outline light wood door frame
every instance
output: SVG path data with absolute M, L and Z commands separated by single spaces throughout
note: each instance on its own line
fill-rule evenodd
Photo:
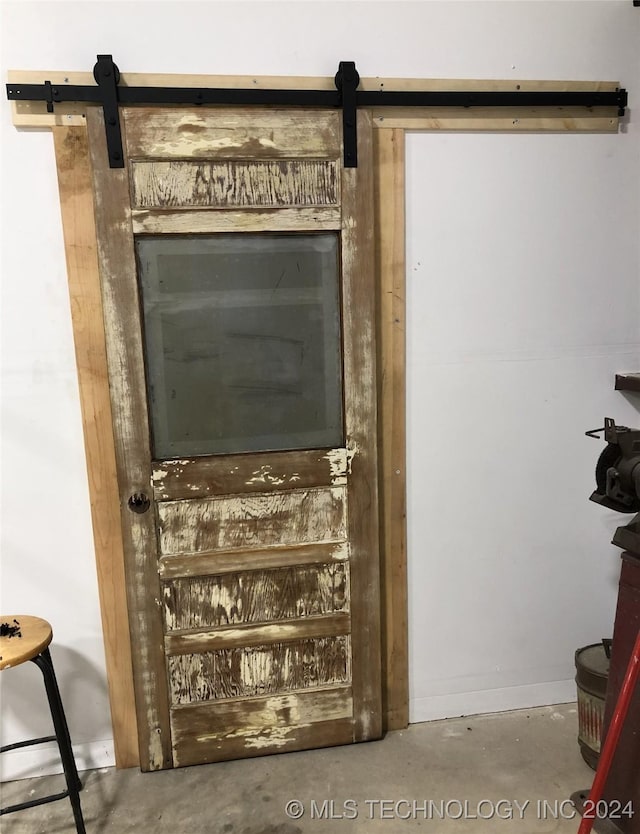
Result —
M 378 281 L 378 380 L 382 579 L 383 705 L 386 730 L 401 729 L 408 725 L 408 694 L 405 406 L 406 394 L 405 323 L 405 131 L 432 130 L 523 132 L 618 132 L 619 119 L 614 109 L 594 113 L 583 108 L 411 108 L 377 108 L 372 111 L 374 131 L 375 219 Z M 91 176 L 84 105 L 69 105 L 49 115 L 41 102 L 12 102 L 13 122 L 18 128 L 51 128 L 54 137 L 84 435 L 116 762 L 120 768 L 139 765 L 138 743 L 119 506 L 98 265 Z M 618 82 L 437 80 L 364 78 L 361 89 L 478 90 L 615 90 Z M 130 74 L 122 77 L 121 84 L 146 85 L 323 89 L 332 86 L 328 78 L 172 76 Z M 45 77 L 58 84 L 93 84 L 90 73 L 11 71 L 9 82 L 38 83 Z

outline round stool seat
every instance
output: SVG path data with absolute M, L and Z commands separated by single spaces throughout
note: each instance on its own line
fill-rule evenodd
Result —
M 0 624 L 7 624 L 14 627 L 19 627 L 21 636 L 0 636 L 0 670 L 17 666 L 37 656 L 47 648 L 52 640 L 52 627 L 46 620 L 28 615 L 0 615 Z

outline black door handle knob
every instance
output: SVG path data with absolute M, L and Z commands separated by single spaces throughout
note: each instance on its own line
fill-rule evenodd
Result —
M 143 493 L 133 493 L 128 500 L 128 506 L 131 511 L 140 514 L 144 513 L 150 508 L 150 501 L 147 495 Z

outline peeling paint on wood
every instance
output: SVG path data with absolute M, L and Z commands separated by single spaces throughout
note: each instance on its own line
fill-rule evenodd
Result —
M 281 486 L 287 483 L 294 484 L 302 479 L 298 472 L 291 473 L 288 477 L 288 482 L 286 476 L 279 475 L 272 472 L 272 465 L 266 464 L 253 472 L 253 476 L 246 481 L 246 485 L 249 486 L 256 484 L 263 485 L 269 484 L 275 486 Z
M 348 475 L 352 475 L 352 463 L 354 459 L 358 453 L 358 442 L 354 439 L 350 439 L 347 445 L 346 454 L 346 470 Z
M 348 560 L 350 550 L 348 541 L 337 543 L 315 543 L 310 545 L 275 547 L 265 549 L 205 552 L 200 554 L 178 554 L 161 557 L 159 564 L 159 574 L 165 580 L 183 577 L 217 575 L 245 570 L 258 570 L 298 565 L 325 564 L 331 562 L 339 562 Z
M 204 701 L 287 692 L 349 682 L 351 678 L 351 647 L 348 635 L 338 637 L 311 639 L 298 642 L 240 649 L 221 650 L 198 654 L 170 656 L 167 660 L 169 683 L 173 705 Z
M 144 489 L 151 476 L 148 423 L 146 413 L 145 380 L 134 249 L 130 215 L 128 168 L 109 169 L 103 115 L 100 108 L 89 108 L 87 122 L 93 175 L 98 256 L 102 293 L 118 481 L 121 497 L 121 517 L 126 570 L 130 628 L 134 649 L 132 654 L 141 768 L 145 770 L 155 770 L 170 766 L 172 753 L 169 725 L 167 684 L 162 644 L 164 630 L 162 612 L 155 602 L 160 596 L 160 583 L 156 568 L 157 546 L 154 513 L 140 515 L 129 512 L 125 499 L 132 493 Z
M 133 204 L 139 208 L 177 208 L 181 207 L 244 208 L 338 205 L 339 199 L 337 165 L 334 160 L 317 160 L 284 159 L 275 161 L 228 161 L 213 162 L 191 161 L 142 161 L 132 163 Z
M 219 576 L 200 577 L 173 580 L 164 586 L 165 621 L 168 629 L 191 629 L 235 624 L 265 622 L 318 615 L 349 610 L 348 595 L 348 564 L 340 562 L 332 564 L 281 568 L 273 570 L 257 570 Z
M 165 638 L 165 650 L 168 655 L 190 654 L 213 651 L 222 648 L 238 648 L 296 641 L 309 638 L 330 637 L 349 634 L 351 630 L 350 614 L 343 612 L 332 614 L 280 621 L 260 625 L 242 624 L 236 627 L 220 627 L 210 630 L 186 631 L 172 631 Z
M 323 206 L 325 207 L 271 208 L 242 210 L 230 209 L 218 209 L 214 210 L 193 208 L 186 210 L 156 209 L 132 209 L 132 222 L 134 234 L 180 234 L 241 232 L 311 232 L 340 230 L 341 215 L 339 206 Z
M 266 492 L 284 487 L 303 488 L 321 486 L 335 486 L 345 484 L 347 452 L 344 448 L 330 450 L 308 450 L 260 453 L 249 455 L 229 455 L 193 458 L 189 460 L 154 461 L 152 478 L 155 498 L 160 501 L 251 492 Z
M 261 723 L 247 732 L 239 731 L 243 720 L 250 726 L 254 716 L 252 706 L 256 705 L 259 714 L 264 698 L 248 699 L 237 702 L 223 702 L 175 707 L 171 710 L 174 760 L 180 766 L 199 764 L 210 760 L 212 756 L 218 761 L 263 755 L 273 752 L 286 752 L 353 742 L 353 721 L 350 714 L 352 710 L 349 687 L 337 689 L 296 693 L 296 697 L 302 699 L 307 695 L 315 699 L 323 695 L 334 696 L 339 700 L 335 707 L 319 702 L 317 711 L 304 703 L 290 713 L 300 712 L 299 723 L 291 723 L 287 726 L 276 718 L 265 725 Z M 272 726 L 283 732 L 277 736 L 283 743 L 275 747 L 259 743 Z M 223 713 L 223 717 L 228 723 L 229 731 L 225 733 L 224 728 L 216 721 L 215 714 L 222 708 L 236 704 L 240 707 L 239 712 Z M 216 727 L 221 727 L 218 733 L 210 732 Z M 252 739 L 258 739 L 258 744 L 252 744 Z M 308 720 L 303 720 L 301 715 L 308 716 Z M 286 707 L 282 715 L 289 713 Z
M 331 483 L 335 485 L 343 484 L 347 484 L 347 449 L 341 448 L 329 450 L 324 457 L 329 462 L 331 477 Z
M 259 734 L 250 736 L 246 740 L 246 747 L 255 749 L 274 747 L 282 747 L 287 745 L 293 733 L 293 728 L 279 727 L 263 729 Z M 310 726 L 302 724 L 302 727 Z M 244 732 L 243 735 L 249 735 Z
M 163 555 L 175 553 L 193 553 L 217 549 L 241 549 L 319 541 L 338 541 L 346 539 L 346 495 L 344 487 L 306 490 L 165 502 L 158 505 L 160 551 Z
M 352 714 L 352 694 L 349 685 L 326 689 L 310 690 L 287 694 L 247 699 L 231 699 L 213 704 L 205 703 L 175 707 L 171 711 L 172 730 L 175 742 L 179 744 L 189 737 L 200 746 L 232 738 L 248 738 L 276 728 L 290 732 L 301 727 L 307 727 L 314 723 L 334 720 L 349 719 Z
M 338 158 L 341 151 L 340 113 L 328 110 L 236 108 L 232 109 L 208 108 L 169 108 L 137 107 L 123 109 L 128 154 L 132 158 L 189 158 L 212 159 L 219 157 L 227 159 L 296 158 Z
M 348 476 L 349 538 L 352 545 L 351 560 L 352 639 L 356 659 L 353 678 L 355 737 L 359 741 L 379 737 L 382 733 L 379 561 L 377 486 L 377 460 L 375 330 L 376 315 L 375 304 L 376 282 L 373 241 L 374 225 L 373 209 L 372 136 L 370 114 L 360 110 L 357 115 L 358 143 L 358 168 L 343 169 L 343 289 L 345 300 L 343 308 L 345 341 L 344 354 L 345 389 L 345 428 L 352 460 Z

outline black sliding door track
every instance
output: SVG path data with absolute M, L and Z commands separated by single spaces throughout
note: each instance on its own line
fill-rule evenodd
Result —
M 120 74 L 110 55 L 99 55 L 93 71 L 97 86 L 57 85 L 47 81 L 42 84 L 7 84 L 7 99 L 19 101 L 46 101 L 48 112 L 53 112 L 54 104 L 65 102 L 82 102 L 102 105 L 104 113 L 110 168 L 123 168 L 124 162 L 118 107 L 126 105 L 234 105 L 341 108 L 343 116 L 344 167 L 357 167 L 357 142 L 356 113 L 358 107 L 522 107 L 616 107 L 619 115 L 624 115 L 628 98 L 626 89 L 602 92 L 594 91 L 366 91 L 357 89 L 360 79 L 354 62 L 341 62 L 335 78 L 336 90 L 236 89 L 229 88 L 139 87 L 119 86 Z

